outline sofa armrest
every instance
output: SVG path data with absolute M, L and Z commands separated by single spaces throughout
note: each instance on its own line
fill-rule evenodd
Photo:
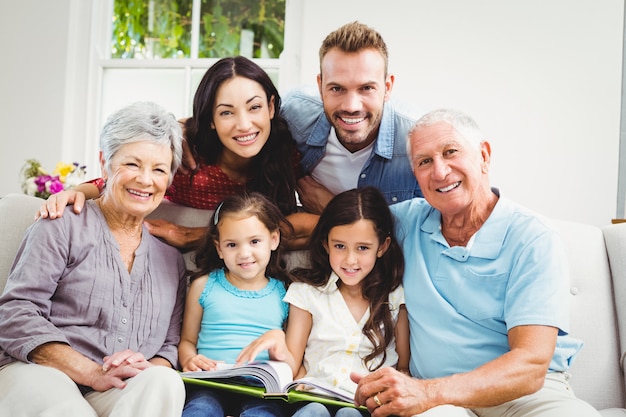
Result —
M 621 354 L 620 359 L 620 363 L 622 370 L 626 376 L 625 360 L 626 352 L 626 251 L 626 223 L 619 223 L 603 227 L 603 232 L 609 260 L 613 285 L 613 291 L 618 321 Z

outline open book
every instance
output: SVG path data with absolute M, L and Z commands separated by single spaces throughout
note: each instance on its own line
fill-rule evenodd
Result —
M 291 367 L 286 363 L 274 361 L 255 361 L 244 365 L 236 366 L 229 364 L 220 364 L 216 370 L 209 371 L 187 372 L 181 372 L 182 379 L 187 383 L 222 389 L 268 399 L 281 399 L 290 403 L 302 401 L 312 401 L 332 405 L 347 407 L 353 407 L 354 394 L 342 389 L 334 387 L 315 378 L 304 378 L 293 380 Z

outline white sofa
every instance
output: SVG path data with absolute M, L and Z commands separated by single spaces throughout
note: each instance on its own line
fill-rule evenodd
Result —
M 585 342 L 584 348 L 576 358 L 571 368 L 571 382 L 575 393 L 601 411 L 602 416 L 626 416 L 624 373 L 624 360 L 626 349 L 626 223 L 606 226 L 602 228 L 568 221 L 554 220 L 554 224 L 561 233 L 565 242 L 570 262 L 571 276 L 571 334 Z M 35 212 L 43 200 L 18 194 L 11 194 L 0 198 L 0 289 L 4 287 L 12 261 L 25 229 L 33 222 Z M 208 224 L 210 212 L 178 206 L 165 202 L 150 216 L 165 219 L 188 226 L 203 226 Z M 290 256 L 289 262 L 292 267 L 303 259 L 299 256 Z M 192 261 L 187 253 L 187 262 Z

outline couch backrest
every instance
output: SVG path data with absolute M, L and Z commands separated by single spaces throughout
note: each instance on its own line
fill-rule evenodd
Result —
M 575 358 L 570 369 L 572 386 L 575 394 L 599 409 L 624 406 L 624 391 L 623 376 L 619 368 L 619 347 L 615 305 L 613 297 L 611 275 L 602 231 L 599 227 L 554 219 L 553 223 L 560 233 L 565 244 L 570 268 L 570 295 L 571 326 L 570 334 L 584 342 L 583 348 Z
M 624 406 L 624 377 L 620 367 L 620 353 L 625 350 L 619 348 L 615 304 L 605 238 L 608 244 L 614 271 L 620 269 L 616 283 L 616 300 L 626 300 L 626 224 L 611 226 L 605 230 L 592 226 L 554 219 L 553 223 L 562 235 L 569 260 L 571 277 L 571 335 L 584 341 L 585 345 L 571 366 L 572 384 L 575 393 L 599 409 Z M 11 194 L 0 198 L 0 281 L 0 289 L 4 288 L 10 267 L 25 230 L 33 222 L 34 214 L 44 200 L 19 194 Z M 190 227 L 207 225 L 211 215 L 210 211 L 181 207 L 166 201 L 149 217 L 161 218 Z M 619 310 L 622 315 L 623 335 L 626 336 L 626 305 L 620 305 Z M 303 258 L 292 256 L 292 266 L 301 263 Z M 188 253 L 187 258 L 188 265 L 192 265 Z M 626 348 L 626 337 L 621 345 Z
M 39 198 L 18 194 L 9 194 L 0 198 L 0 239 L 2 243 L 0 245 L 0 292 L 4 289 L 10 268 L 25 231 L 29 225 L 33 223 L 36 212 L 44 201 Z

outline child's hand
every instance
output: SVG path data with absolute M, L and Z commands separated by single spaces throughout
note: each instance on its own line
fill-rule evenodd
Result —
M 236 364 L 243 364 L 254 360 L 259 353 L 267 349 L 271 360 L 286 361 L 288 358 L 289 352 L 286 345 L 285 338 L 285 333 L 279 329 L 275 329 L 266 332 L 243 349 L 237 358 Z
M 185 372 L 194 371 L 211 370 L 215 370 L 219 362 L 208 358 L 200 354 L 198 354 L 188 359 L 182 366 L 182 370 Z

